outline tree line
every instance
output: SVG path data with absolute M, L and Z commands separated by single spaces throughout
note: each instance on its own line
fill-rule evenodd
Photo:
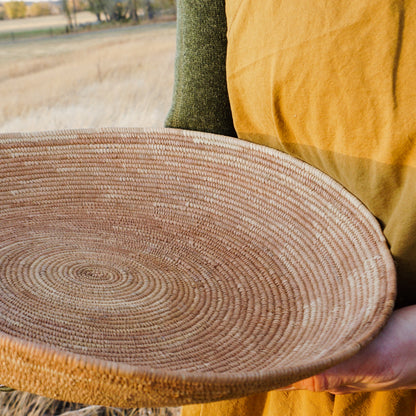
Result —
M 74 28 L 77 24 L 76 19 L 76 13 L 82 11 L 88 10 L 95 14 L 97 18 L 97 22 L 112 22 L 133 21 L 137 22 L 143 18 L 147 18 L 151 19 L 158 13 L 164 10 L 175 10 L 176 4 L 176 0 L 61 0 L 61 10 L 48 1 L 33 3 L 28 6 L 23 0 L 10 0 L 4 3 L 0 3 L 0 19 L 14 19 L 32 16 L 41 16 L 55 14 L 62 12 L 66 15 L 70 29 Z
M 27 17 L 46 16 L 46 15 L 59 14 L 60 10 L 59 6 L 53 4 L 48 2 L 39 2 L 28 5 L 23 1 L 17 0 L 9 1 L 4 3 L 0 3 L 0 20 L 7 19 L 18 19 Z
M 84 9 L 88 10 L 95 14 L 98 22 L 110 22 L 115 21 L 119 22 L 132 20 L 137 22 L 141 18 L 147 18 L 152 19 L 156 14 L 163 10 L 170 9 L 174 10 L 176 6 L 176 0 L 82 0 L 84 3 Z M 70 26 L 76 25 L 75 18 L 75 11 L 77 8 L 76 2 L 81 0 L 62 0 L 64 13 L 67 15 L 68 21 Z

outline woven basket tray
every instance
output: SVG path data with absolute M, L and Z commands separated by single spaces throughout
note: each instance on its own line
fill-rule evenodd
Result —
M 361 203 L 338 184 L 314 168 L 280 152 L 233 138 L 173 130 L 117 130 L 51 132 L 39 134 L 0 134 L 0 382 L 11 387 L 62 400 L 122 407 L 178 405 L 232 398 L 280 387 L 318 372 L 353 355 L 379 332 L 391 312 L 395 291 L 395 273 L 392 259 L 378 224 Z

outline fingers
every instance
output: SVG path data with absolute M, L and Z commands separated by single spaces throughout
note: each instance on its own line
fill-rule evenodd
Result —
M 363 387 L 349 386 L 345 386 L 347 385 L 337 387 L 333 386 L 328 386 L 326 389 L 323 384 L 320 384 L 316 378 L 312 377 L 313 378 L 303 380 L 292 385 L 281 388 L 277 390 L 284 391 L 305 390 L 313 392 L 326 392 L 337 395 L 340 394 L 347 394 L 359 392 L 363 392 Z
M 302 390 L 306 390 L 314 392 L 318 392 L 327 391 L 330 386 L 328 384 L 326 377 L 322 374 L 320 374 L 300 381 L 295 383 L 292 385 L 295 389 Z
M 362 392 L 383 391 L 397 388 L 396 386 L 389 383 L 366 383 L 351 379 L 348 380 L 343 378 L 326 373 L 323 373 L 318 375 L 308 378 L 292 384 L 292 385 L 279 389 L 283 391 L 301 390 L 305 390 L 313 392 L 326 392 L 337 395 L 344 394 L 348 394 Z
M 307 390 L 313 392 L 328 392 L 334 394 L 345 394 L 366 391 L 370 391 L 374 390 L 371 387 L 359 382 L 353 380 L 349 380 L 336 374 L 332 374 L 330 372 L 325 372 L 297 382 L 279 390 Z

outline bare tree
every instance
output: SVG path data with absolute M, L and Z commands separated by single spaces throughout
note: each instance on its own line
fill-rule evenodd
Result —
M 101 13 L 103 13 L 103 5 L 101 0 L 88 0 L 88 9 L 93 13 L 96 15 L 98 23 L 99 22 L 101 22 Z
M 138 20 L 137 8 L 138 8 L 137 0 L 131 0 L 130 7 L 130 15 L 132 19 L 136 22 L 138 22 L 139 18 Z
M 69 0 L 62 0 L 62 5 L 63 11 L 68 21 L 68 27 L 71 31 L 72 30 L 74 26 L 73 26 L 71 9 L 69 4 Z

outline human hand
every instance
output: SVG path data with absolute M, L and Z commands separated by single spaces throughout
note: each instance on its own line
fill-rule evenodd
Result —
M 317 392 L 326 391 L 335 394 L 339 394 L 400 389 L 416 389 L 416 305 L 396 310 L 392 315 L 381 333 L 367 346 L 354 356 L 346 361 L 327 370 L 322 373 L 295 383 L 280 390 L 307 390 Z

